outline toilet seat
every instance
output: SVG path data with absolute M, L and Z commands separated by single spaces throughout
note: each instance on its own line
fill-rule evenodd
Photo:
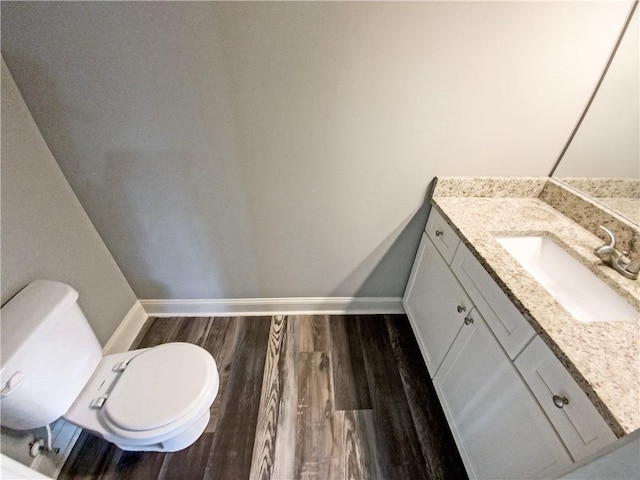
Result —
M 176 342 L 140 350 L 105 356 L 91 379 L 64 417 L 70 421 L 99 434 L 108 440 L 131 449 L 168 441 L 197 424 L 207 426 L 209 415 L 209 409 L 218 391 L 219 377 L 214 359 L 206 350 L 193 344 Z
M 101 420 L 115 433 L 125 437 L 130 441 L 148 441 L 174 431 L 179 427 L 190 423 L 202 414 L 202 408 L 210 406 L 218 390 L 218 376 L 216 367 L 210 355 L 206 350 L 189 343 L 169 343 L 146 350 L 127 362 L 120 376 L 113 386 L 100 411 Z
M 159 428 L 177 421 L 199 406 L 207 396 L 215 369 L 207 352 L 188 343 L 173 343 L 152 348 L 131 359 L 124 368 L 120 377 L 109 394 L 102 411 L 109 423 L 126 430 L 141 431 Z

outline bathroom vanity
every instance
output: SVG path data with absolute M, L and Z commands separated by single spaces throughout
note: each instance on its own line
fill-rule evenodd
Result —
M 470 478 L 555 478 L 570 466 L 640 426 L 638 407 L 640 372 L 638 361 L 639 321 L 636 314 L 629 318 L 603 318 L 587 323 L 575 319 L 558 300 L 551 296 L 495 239 L 536 234 L 550 238 L 583 263 L 637 313 L 640 308 L 639 283 L 612 275 L 591 252 L 601 241 L 543 200 L 557 185 L 546 179 L 478 179 L 447 178 L 438 180 L 432 196 L 432 207 L 403 299 L 403 303 Z

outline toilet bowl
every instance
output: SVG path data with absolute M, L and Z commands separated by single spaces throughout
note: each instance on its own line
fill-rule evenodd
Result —
M 21 291 L 2 308 L 2 389 L 0 393 L 3 426 L 20 430 L 42 427 L 61 417 L 115 444 L 123 450 L 142 451 L 178 451 L 190 445 L 204 432 L 209 421 L 209 410 L 218 392 L 219 377 L 215 361 L 206 350 L 193 344 L 177 342 L 102 357 L 99 344 L 76 302 L 79 295 L 72 288 L 59 282 L 37 280 Z
M 219 379 L 215 363 L 206 350 L 188 343 L 169 343 L 155 347 L 106 356 L 100 362 L 91 378 L 68 411 L 62 417 L 69 421 L 95 433 L 125 450 L 167 451 L 167 442 L 183 448 L 191 444 L 203 431 L 209 420 L 209 409 L 218 391 Z M 194 439 L 194 428 L 199 431 Z

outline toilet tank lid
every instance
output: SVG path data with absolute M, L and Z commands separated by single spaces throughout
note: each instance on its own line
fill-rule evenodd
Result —
M 0 311 L 0 323 L 1 357 L 2 365 L 6 365 L 10 359 L 28 339 L 42 329 L 47 329 L 55 325 L 62 316 L 78 299 L 78 292 L 68 285 L 61 282 L 48 280 L 35 280 L 20 291 L 5 304 Z

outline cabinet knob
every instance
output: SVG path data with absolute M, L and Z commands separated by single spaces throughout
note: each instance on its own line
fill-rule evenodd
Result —
M 466 311 L 466 307 L 462 306 L 463 305 L 458 305 L 457 308 L 457 312 L 460 313 L 461 313 Z
M 473 324 L 474 322 L 473 318 L 472 318 L 468 316 L 464 318 L 464 324 L 467 325 Z
M 569 400 L 565 397 L 562 397 L 557 395 L 553 395 L 552 399 L 554 404 L 558 408 L 563 408 L 564 406 L 569 404 Z
M 436 237 L 439 237 L 443 235 L 443 231 L 439 230 L 436 230 L 435 233 Z

